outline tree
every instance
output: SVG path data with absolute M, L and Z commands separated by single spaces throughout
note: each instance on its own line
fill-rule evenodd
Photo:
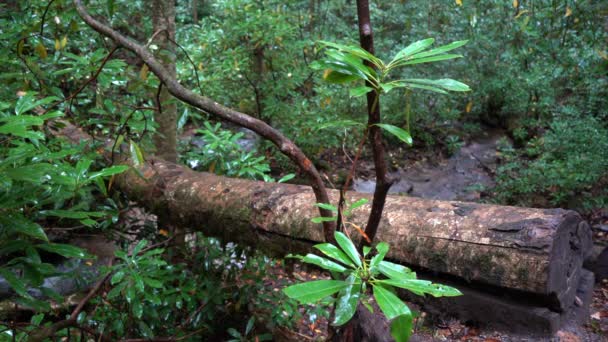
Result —
M 175 0 L 155 0 L 149 2 L 152 15 L 154 38 L 152 42 L 158 46 L 158 59 L 170 77 L 176 79 L 175 52 L 175 33 L 176 29 L 175 20 Z M 169 161 L 177 162 L 177 105 L 170 94 L 167 88 L 161 83 L 156 98 L 158 110 L 155 116 L 155 120 L 159 126 L 156 134 L 154 137 L 154 142 L 156 149 L 156 153 L 159 157 Z

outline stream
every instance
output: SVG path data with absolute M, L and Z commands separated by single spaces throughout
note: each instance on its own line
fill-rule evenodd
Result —
M 388 192 L 392 194 L 406 194 L 412 196 L 430 199 L 444 200 L 479 201 L 481 190 L 493 187 L 495 184 L 493 180 L 499 157 L 497 150 L 498 141 L 505 137 L 504 132 L 497 130 L 486 130 L 472 141 L 463 146 L 451 157 L 433 160 L 425 159 L 417 162 L 410 167 L 388 174 L 392 177 L 396 177 L 396 181 Z M 353 185 L 353 190 L 364 193 L 373 193 L 375 186 L 375 180 L 360 178 L 355 178 Z

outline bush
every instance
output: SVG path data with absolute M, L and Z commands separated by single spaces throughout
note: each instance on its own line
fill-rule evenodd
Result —
M 561 113 L 553 119 L 547 132 L 539 138 L 531 140 L 523 151 L 504 150 L 507 163 L 498 169 L 497 186 L 495 190 L 498 200 L 513 204 L 532 205 L 544 205 L 542 198 L 548 200 L 547 204 L 585 209 L 605 203 L 608 196 L 606 188 L 598 185 L 608 181 L 608 129 L 595 117 L 588 115 L 578 115 L 570 113 Z

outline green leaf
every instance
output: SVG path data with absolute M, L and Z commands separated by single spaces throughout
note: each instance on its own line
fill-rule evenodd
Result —
M 378 252 L 371 260 L 370 263 L 370 269 L 374 270 L 380 263 L 383 260 L 389 249 L 389 245 L 385 242 L 381 242 L 376 245 L 376 248 Z
M 412 145 L 413 141 L 411 136 L 408 132 L 403 129 L 393 125 L 387 124 L 374 124 L 377 126 L 383 129 L 397 137 L 400 140 L 408 144 L 408 145 Z
M 363 256 L 366 257 L 372 249 L 370 246 L 363 246 Z
M 349 258 L 344 252 L 334 245 L 329 243 L 324 243 L 322 244 L 318 244 L 313 247 L 317 249 L 326 255 L 352 268 L 355 268 L 355 266 Z
M 352 274 L 345 280 L 349 284 L 345 289 L 341 290 L 336 303 L 335 316 L 333 324 L 337 326 L 341 326 L 351 320 L 355 313 L 358 305 L 361 294 L 361 279 Z
M 146 239 L 142 239 L 134 248 L 131 255 L 133 256 L 137 256 L 143 248 L 147 245 L 148 241 Z
M 436 55 L 447 52 L 462 46 L 468 43 L 468 40 L 464 40 L 460 41 L 456 41 L 446 45 L 433 49 L 423 52 L 421 52 L 411 56 L 411 59 L 428 57 Z
M 412 315 L 400 315 L 395 318 L 391 323 L 390 327 L 391 335 L 395 340 L 395 342 L 407 342 L 411 336 L 412 332 L 413 323 L 413 319 Z
M 27 292 L 25 285 L 22 281 L 18 279 L 12 271 L 5 268 L 0 268 L 0 274 L 7 282 L 16 293 L 21 296 L 27 298 L 32 298 Z
M 373 88 L 365 86 L 362 86 L 358 87 L 350 89 L 349 93 L 350 97 L 357 97 L 362 96 L 368 93 L 369 92 L 374 90 Z
M 337 219 L 333 217 L 315 217 L 311 219 L 311 222 L 315 223 L 330 222 L 334 221 Z
M 121 173 L 127 170 L 129 167 L 125 165 L 115 165 L 117 166 L 113 166 L 106 168 L 102 169 L 101 171 L 95 172 L 90 174 L 89 179 L 90 180 L 92 180 L 99 177 L 105 177 L 110 176 Z
M 395 66 L 412 65 L 424 63 L 434 62 L 452 59 L 464 57 L 462 55 L 456 54 L 441 54 L 443 55 L 439 55 L 421 58 L 413 59 L 403 62 L 397 63 L 399 64 Z
M 348 207 L 345 211 L 344 213 L 346 216 L 350 216 L 353 211 L 358 208 L 368 203 L 368 199 L 364 198 L 362 198 L 351 204 Z
M 416 274 L 406 267 L 401 265 L 386 261 L 380 261 L 377 267 L 378 271 L 379 271 L 383 274 L 389 278 L 400 281 L 405 280 L 416 279 Z
M 324 80 L 329 83 L 338 84 L 345 83 L 358 80 L 361 78 L 355 75 L 351 75 L 332 70 L 325 75 L 324 76 Z
M 133 161 L 134 166 L 138 166 L 142 165 L 145 161 L 141 150 L 137 144 L 133 141 L 130 141 L 130 145 L 129 148 L 131 156 L 131 158 Z
M 153 288 L 163 288 L 164 286 L 162 282 L 156 279 L 149 278 L 147 277 L 143 277 L 145 284 Z
M 135 287 L 135 288 L 139 293 L 143 293 L 145 289 L 145 285 L 143 280 L 141 276 L 137 273 L 135 271 L 132 275 Z
M 314 205 L 323 209 L 325 209 L 333 212 L 336 213 L 338 212 L 338 209 L 334 206 L 330 204 L 324 203 L 315 203 Z
M 324 258 L 318 256 L 313 254 L 308 254 L 304 257 L 299 258 L 304 262 L 316 265 L 324 269 L 341 273 L 347 270 L 346 268 L 334 262 Z
M 418 295 L 430 294 L 435 297 L 446 297 L 459 296 L 463 294 L 455 288 L 445 285 L 439 284 L 435 284 L 431 282 L 426 280 L 416 279 L 402 279 L 400 280 L 390 279 L 377 280 L 380 283 L 405 289 L 410 291 Z
M 349 46 L 336 43 L 325 41 L 320 41 L 318 42 L 326 46 L 332 47 L 336 49 L 350 53 L 358 57 L 368 61 L 375 65 L 375 66 L 379 68 L 383 68 L 383 62 L 372 54 L 362 48 L 358 46 L 348 45 Z
M 434 38 L 428 38 L 423 40 L 417 41 L 409 45 L 397 53 L 389 65 L 394 63 L 398 60 L 406 58 L 423 50 L 430 46 L 435 42 Z
M 143 314 L 143 306 L 141 302 L 141 301 L 136 300 L 132 302 L 132 310 L 133 314 L 137 319 L 141 319 L 141 318 Z
M 112 276 L 110 281 L 111 285 L 114 285 L 120 282 L 121 282 L 125 275 L 125 271 L 123 270 L 119 270 Z
M 333 234 L 336 240 L 340 247 L 350 259 L 354 262 L 357 267 L 361 267 L 362 265 L 360 256 L 355 246 L 349 238 L 344 234 L 337 231 Z
M 289 173 L 291 174 L 288 174 L 279 179 L 277 182 L 280 183 L 286 182 L 294 178 L 295 178 L 296 175 L 293 173 Z
M 314 281 L 293 285 L 283 289 L 283 291 L 288 297 L 305 304 L 316 302 L 337 292 L 347 287 L 349 284 L 343 281 L 337 280 L 317 280 L 319 281 Z
M 39 106 L 43 106 L 54 101 L 58 100 L 58 98 L 53 96 L 44 98 L 36 101 L 35 93 L 28 93 L 24 96 L 20 97 L 15 106 L 15 114 L 19 116 L 20 115 L 30 110 Z
M 69 210 L 44 210 L 39 213 L 45 216 L 54 216 L 64 218 L 79 219 L 85 219 L 91 217 L 102 217 L 106 215 L 106 213 L 102 212 L 75 211 Z
M 380 285 L 373 285 L 373 294 L 376 301 L 381 310 L 387 318 L 387 319 L 392 320 L 398 316 L 403 315 L 411 315 L 411 311 L 405 303 L 394 294 L 390 291 L 384 288 Z
M 441 88 L 450 91 L 456 91 L 463 92 L 471 90 L 469 86 L 461 82 L 451 79 L 440 79 L 436 80 L 422 79 L 403 79 L 407 83 L 414 83 L 432 86 Z
M 72 245 L 65 244 L 51 243 L 43 244 L 36 245 L 36 248 L 47 251 L 53 253 L 58 254 L 67 258 L 85 258 L 88 256 L 83 249 L 76 247 Z
M 254 325 L 254 318 L 253 316 L 248 320 L 245 331 L 245 335 L 248 335 L 251 331 Z
M 43 229 L 40 225 L 29 220 L 19 214 L 15 214 L 11 215 L 8 215 L 5 217 L 0 218 L 0 224 L 5 227 L 11 227 L 13 233 L 25 235 L 39 240 L 48 241 L 48 239 Z

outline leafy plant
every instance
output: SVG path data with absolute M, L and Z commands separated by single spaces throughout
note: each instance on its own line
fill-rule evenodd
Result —
M 51 307 L 48 302 L 33 297 L 29 290 L 38 287 L 44 295 L 57 300 L 61 297 L 49 288 L 41 287 L 45 278 L 62 274 L 40 255 L 48 252 L 66 258 L 85 258 L 90 257 L 82 250 L 74 246 L 50 241 L 42 224 L 69 228 L 71 224 L 86 227 L 108 226 L 116 214 L 114 202 L 108 198 L 106 206 L 97 204 L 108 192 L 104 179 L 124 171 L 128 166 L 111 166 L 94 171 L 94 157 L 53 139 L 47 139 L 41 128 L 48 120 L 59 117 L 63 114 L 55 110 L 43 115 L 34 115 L 33 110 L 56 100 L 52 97 L 37 99 L 34 93 L 26 93 L 12 106 L 6 106 L 0 110 L 0 256 L 0 274 L 8 283 L 18 296 L 17 300 L 20 304 L 40 310 L 47 310 Z M 13 113 L 6 112 L 7 108 L 14 108 Z
M 389 248 L 387 243 L 381 242 L 376 245 L 374 254 L 372 247 L 363 247 L 363 256 L 359 253 L 352 241 L 344 234 L 336 231 L 335 236 L 338 246 L 328 243 L 320 244 L 313 246 L 330 259 L 313 254 L 294 256 L 304 262 L 318 266 L 331 272 L 338 279 L 328 280 L 320 280 L 296 284 L 283 289 L 286 295 L 304 304 L 315 303 L 335 294 L 335 316 L 332 324 L 339 326 L 345 324 L 350 321 L 360 303 L 373 313 L 372 298 L 386 317 L 391 323 L 391 334 L 399 342 L 408 340 L 411 333 L 413 318 L 412 313 L 408 307 L 395 293 L 396 288 L 404 289 L 419 295 L 429 294 L 435 297 L 462 295 L 457 289 L 442 284 L 434 284 L 429 281 L 417 279 L 416 274 L 406 267 L 384 260 Z M 374 295 L 369 294 L 370 289 Z
M 234 133 L 230 130 L 222 129 L 220 122 L 213 125 L 207 121 L 203 123 L 206 128 L 197 130 L 201 140 L 197 147 L 186 152 L 182 157 L 186 163 L 195 169 L 208 171 L 221 175 L 254 179 L 260 179 L 270 182 L 275 181 L 270 175 L 270 167 L 264 156 L 257 156 L 255 148 L 248 151 L 240 144 L 245 134 L 241 132 Z M 294 174 L 288 174 L 277 181 L 284 182 L 294 177 Z
M 391 61 L 387 63 L 358 46 L 350 46 L 324 41 L 320 43 L 327 47 L 325 59 L 315 62 L 312 67 L 318 70 L 325 70 L 323 77 L 328 83 L 347 83 L 357 81 L 365 81 L 365 85 L 361 85 L 350 89 L 350 97 L 357 97 L 362 96 L 372 91 L 378 94 L 385 94 L 395 89 L 422 89 L 444 94 L 450 91 L 464 92 L 471 89 L 465 84 L 452 79 L 440 79 L 434 80 L 418 78 L 409 78 L 394 80 L 390 79 L 391 73 L 401 67 L 447 60 L 462 57 L 461 55 L 446 53 L 466 44 L 468 41 L 458 41 L 433 49 L 429 49 L 434 42 L 433 37 L 412 43 L 397 53 Z M 409 131 L 393 125 L 376 123 L 376 125 L 406 143 L 412 145 L 412 139 Z M 378 106 L 375 102 L 372 107 Z M 405 120 L 409 123 L 409 117 Z M 370 67 L 363 62 L 369 63 Z

